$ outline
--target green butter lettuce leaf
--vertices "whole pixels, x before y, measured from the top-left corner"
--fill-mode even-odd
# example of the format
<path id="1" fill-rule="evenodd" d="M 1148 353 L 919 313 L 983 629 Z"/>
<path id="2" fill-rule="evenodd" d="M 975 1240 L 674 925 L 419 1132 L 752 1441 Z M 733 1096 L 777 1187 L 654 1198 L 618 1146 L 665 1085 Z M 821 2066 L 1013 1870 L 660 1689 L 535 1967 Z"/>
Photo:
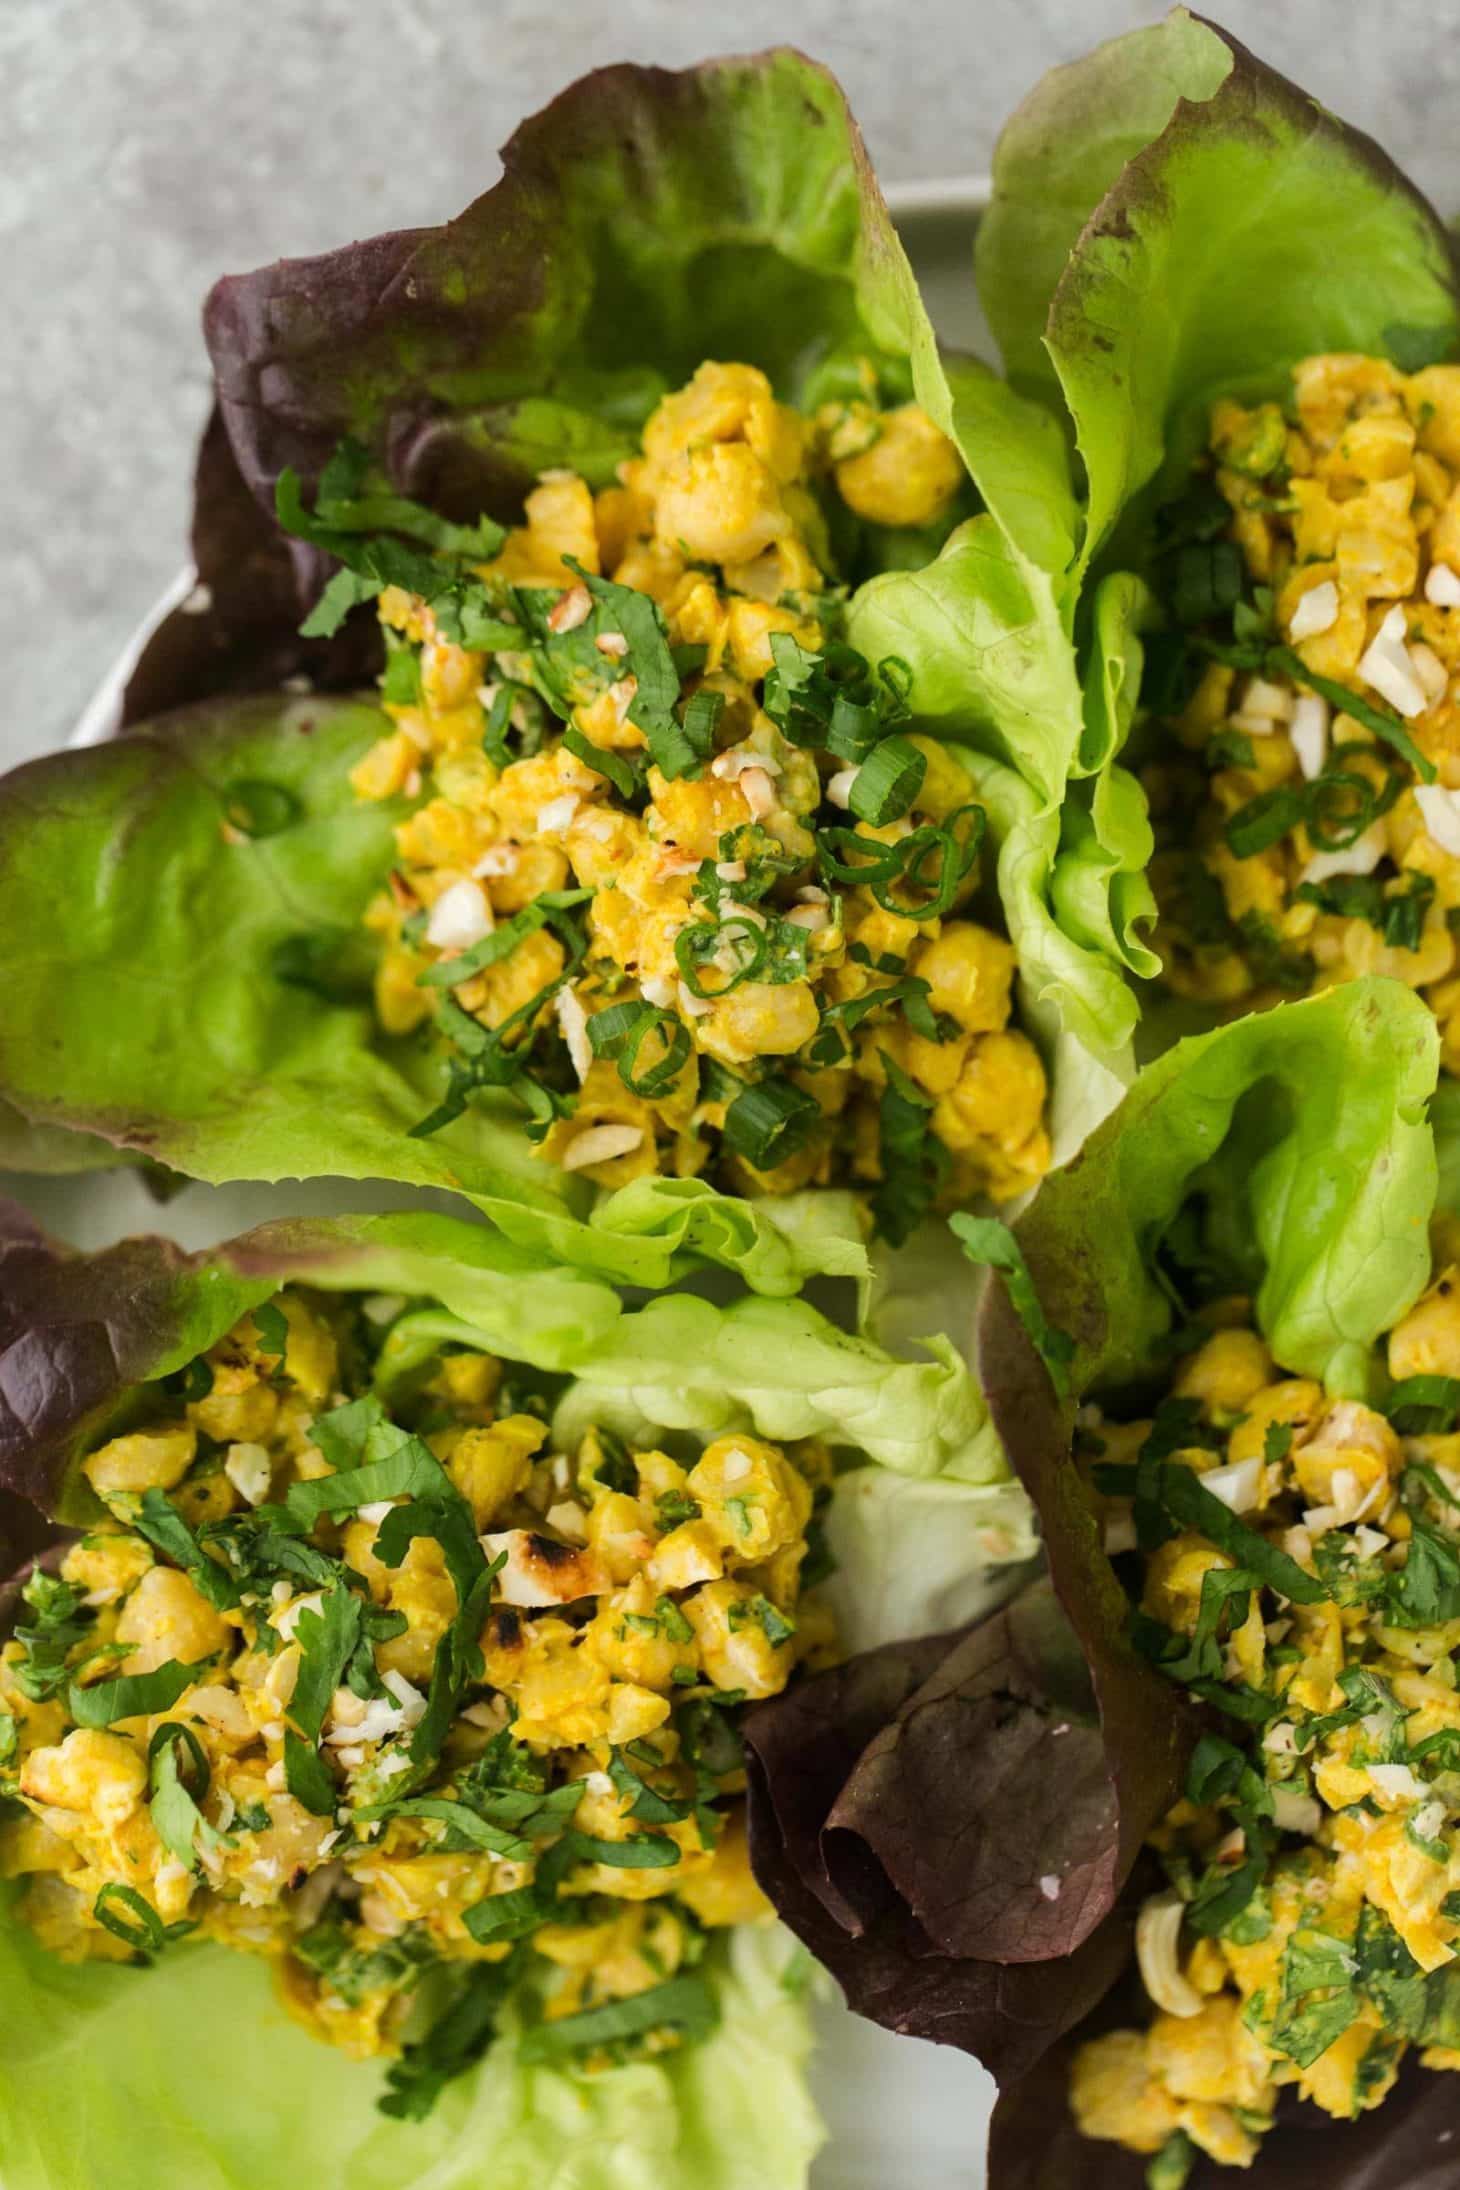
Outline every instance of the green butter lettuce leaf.
<path id="1" fill-rule="evenodd" d="M 350 2060 L 294 2024 L 277 1999 L 262 1960 L 209 1945 L 182 1942 L 150 1969 L 62 1965 L 15 1919 L 0 1912 L 0 2174 L 9 2190 L 135 2190 L 252 2190 L 266 2182 L 305 2182 L 320 2190 L 749 2190 L 802 2190 L 822 2132 L 803 2077 L 812 2038 L 805 2004 L 785 1982 L 791 1945 L 775 1926 L 744 1928 L 708 1964 L 720 2012 L 718 2028 L 698 2047 L 596 2076 L 521 2063 L 510 2027 L 477 2066 L 447 2088 L 426 2122 L 391 2122 L 375 2111 L 382 2067 Z"/>
<path id="2" fill-rule="evenodd" d="M 980 222 L 975 243 L 975 266 L 981 301 L 1013 384 L 1058 402 L 1059 382 L 1044 343 L 1051 298 L 1087 220 L 1129 161 L 1161 134 L 1180 99 L 1205 100 L 1217 93 L 1230 68 L 1229 41 L 1213 27 L 1177 7 L 1160 23 L 1105 42 L 1080 59 L 1048 71 L 1006 122 L 996 145 L 991 203 Z"/>
<path id="3" fill-rule="evenodd" d="M 446 1338 L 573 1378 L 554 1420 L 557 1438 L 569 1446 L 595 1421 L 636 1434 L 687 1431 L 704 1438 L 740 1427 L 775 1440 L 820 1437 L 900 1476 L 996 1482 L 1008 1477 L 968 1364 L 945 1339 L 927 1339 L 912 1362 L 838 1328 L 809 1304 L 747 1296 L 724 1308 L 689 1293 L 658 1297 L 630 1312 L 610 1285 L 518 1247 L 489 1227 L 430 1212 L 280 1220 L 193 1255 L 159 1238 L 132 1239 L 88 1257 L 57 1248 L 13 1205 L 0 1204 L 0 1488 L 22 1494 L 59 1519 L 83 1522 L 95 1508 L 78 1468 L 83 1455 L 127 1417 L 138 1387 L 172 1375 L 288 1282 L 430 1304 L 400 1318 L 382 1347 L 376 1376 L 385 1391 Z M 968 1564 L 1006 1563 L 1027 1554 L 1027 1537 L 1008 1516 L 967 1540 Z"/>
<path id="4" fill-rule="evenodd" d="M 717 1261 L 766 1293 L 794 1293 L 810 1273 L 858 1276 L 867 1266 L 850 1198 L 800 1195 L 778 1205 L 723 1197 L 699 1181 L 652 1180 L 600 1196 L 535 1154 L 510 1100 L 479 1098 L 465 1118 L 426 1140 L 409 1134 L 439 1097 L 445 1072 L 421 1040 L 391 1040 L 377 1030 L 370 994 L 371 946 L 360 919 L 390 866 L 399 803 L 358 801 L 348 771 L 381 730 L 379 713 L 355 700 L 259 698 L 205 704 L 109 745 L 44 758 L 0 780 L 0 978 L 7 1004 L 0 1030 L 0 1092 L 53 1144 L 66 1127 L 209 1181 L 331 1175 L 443 1188 L 465 1195 L 520 1246 L 625 1282 L 659 1287 L 695 1260 Z M 267 831 L 244 835 L 231 817 L 241 814 Z M 9 1159 L 23 1168 L 33 1153 L 24 1138 Z"/>
<path id="5" fill-rule="evenodd" d="M 1368 978 L 1180 1042 L 1140 1074 L 1122 1104 L 1066 1170 L 1052 1177 L 1020 1222 L 1019 1236 L 1047 1316 L 1077 1343 L 1072 1379 L 1077 1391 L 1119 1386 L 1151 1370 L 1176 1319 L 1163 1255 L 1191 1256 L 1191 1241 L 1173 1247 L 1173 1228 L 1186 1208 L 1198 1218 L 1197 1251 L 1219 1258 L 1254 1291 L 1257 1322 L 1283 1367 L 1345 1388 L 1377 1339 L 1422 1292 L 1429 1266 L 1427 1227 L 1436 1195 L 1436 1157 L 1425 1113 L 1438 1070 L 1438 1039 L 1432 1016 L 1415 994 L 1392 981 Z"/>
<path id="6" fill-rule="evenodd" d="M 966 1363 L 945 1337 L 928 1336 L 919 1361 L 897 1361 L 862 1338 L 841 1331 L 806 1303 L 745 1298 L 722 1310 L 690 1294 L 659 1297 L 622 1321 L 608 1340 L 575 1363 L 577 1380 L 554 1420 L 558 1440 L 570 1444 L 595 1420 L 631 1437 L 646 1428 L 686 1430 L 705 1437 L 740 1427 L 779 1441 L 813 1436 L 855 1448 L 887 1469 L 917 1478 L 963 1473 L 972 1465 L 984 1481 L 1007 1472 L 985 1436 L 986 1411 Z"/>
<path id="7" fill-rule="evenodd" d="M 835 1611 L 839 1644 L 849 1656 L 915 1637 L 945 1632 L 987 1617 L 1017 1588 L 1039 1548 L 1035 1510 L 1018 1481 L 969 1481 L 955 1474 L 911 1478 L 881 1467 L 857 1467 L 839 1476 L 825 1523 L 827 1542 L 836 1565 L 823 1591 Z"/>
<path id="8" fill-rule="evenodd" d="M 1382 151 L 1217 28 L 1178 8 L 1164 23 L 1117 41 L 1045 80 L 1008 125 L 997 152 L 994 202 L 979 235 L 979 271 L 984 304 L 1016 381 L 1063 393 L 1088 480 L 1087 560 L 1145 487 L 1168 494 L 1205 440 L 1205 414 L 1216 396 L 1280 396 L 1289 370 L 1304 355 L 1327 351 L 1371 351 L 1413 364 L 1452 354 L 1460 329 L 1450 245 L 1438 216 Z"/>
<path id="9" fill-rule="evenodd" d="M 1092 698 L 1082 690 L 1062 603 L 1064 577 L 1021 556 L 1008 535 L 986 514 L 958 528 L 935 561 L 919 570 L 882 573 L 861 587 L 849 607 L 849 638 L 870 660 L 899 656 L 913 670 L 909 701 L 919 729 L 962 742 L 998 851 L 999 894 L 1020 963 L 1023 992 L 1036 1008 L 1047 1051 L 1066 1032 L 1095 1057 L 1117 1058 L 1134 1031 L 1138 1004 L 1125 976 L 1145 977 L 1156 967 L 1140 931 L 1156 914 L 1144 872 L 1152 846 L 1143 801 L 1130 778 L 1111 775 L 1139 682 L 1140 650 L 1133 623 L 1144 613 L 1144 593 L 1114 579 L 1099 625 L 1111 654 Z M 1073 777 L 1092 777 L 1085 790 L 1072 788 Z M 1103 829 L 1088 820 L 1092 804 Z"/>
<path id="10" fill-rule="evenodd" d="M 1008 537 L 989 515 L 973 518 L 951 535 L 940 556 L 920 570 L 886 572 L 866 582 L 849 605 L 848 638 L 870 662 L 900 656 L 914 671 L 909 701 L 920 730 L 965 740 L 1020 771 L 1046 802 L 1059 797 L 1080 727 L 1081 696 L 1071 650 L 1063 637 L 1055 577 L 1019 558 Z"/>
<path id="11" fill-rule="evenodd" d="M 1184 483 L 1216 397 L 1283 397 L 1294 363 L 1323 351 L 1376 351 L 1411 366 L 1453 354 L 1460 328 L 1452 252 L 1439 218 L 1384 154 L 1215 26 L 1178 7 L 1161 23 L 1115 40 L 1045 77 L 1006 126 L 996 152 L 993 202 L 978 231 L 977 268 L 981 298 L 1015 388 L 1069 416 L 1087 488 L 1079 551 L 1068 574 L 1066 613 L 1085 662 L 1085 765 L 1115 756 L 1130 726 L 1152 605 L 1139 581 L 1110 564 L 1147 565 L 1152 510 Z M 1131 923 L 1144 923 L 1151 907 L 1142 869 L 1150 847 L 1135 795 L 1101 775 L 1049 894 L 1059 926 L 1089 949 L 1113 941 L 1131 972 L 1144 979 L 1158 969 Z M 1090 566 L 1109 572 L 1094 594 L 1079 592 Z"/>

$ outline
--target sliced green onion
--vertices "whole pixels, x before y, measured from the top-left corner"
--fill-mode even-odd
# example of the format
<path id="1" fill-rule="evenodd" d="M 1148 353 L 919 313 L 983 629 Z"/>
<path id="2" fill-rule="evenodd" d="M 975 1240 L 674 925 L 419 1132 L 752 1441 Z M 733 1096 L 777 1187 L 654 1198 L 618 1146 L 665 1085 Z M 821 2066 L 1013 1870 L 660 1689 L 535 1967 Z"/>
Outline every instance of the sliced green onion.
<path id="1" fill-rule="evenodd" d="M 1279 841 L 1305 819 L 1306 801 L 1291 789 L 1279 787 L 1261 793 L 1238 809 L 1226 823 L 1225 834 L 1228 847 L 1238 859 L 1257 855 Z"/>
<path id="2" fill-rule="evenodd" d="M 849 808 L 858 819 L 874 827 L 881 827 L 907 814 L 924 782 L 927 769 L 926 756 L 904 737 L 885 738 L 865 760 L 852 781 L 848 795 Z"/>
<path id="3" fill-rule="evenodd" d="M 1373 823 L 1380 810 L 1374 788 L 1367 778 L 1353 771 L 1330 771 L 1315 778 L 1308 791 L 1304 819 L 1310 838 L 1321 851 L 1340 850 L 1352 847 Z"/>
<path id="4" fill-rule="evenodd" d="M 717 922 L 696 922 L 680 930 L 675 939 L 675 955 L 680 974 L 691 994 L 700 1000 L 710 1000 L 728 994 L 760 973 L 769 948 L 767 931 L 757 922 L 732 914 L 728 920 Z M 750 955 L 731 973 L 721 975 L 715 988 L 705 989 L 700 978 L 701 968 L 732 938 L 737 948 L 748 947 Z"/>
<path id="5" fill-rule="evenodd" d="M 1243 558 L 1236 543 L 1225 538 L 1204 542 L 1192 542 L 1177 548 L 1172 559 L 1171 610 L 1181 625 L 1199 624 L 1232 609 L 1241 597 L 1244 580 Z"/>
<path id="6" fill-rule="evenodd" d="M 772 1076 L 746 1087 L 729 1106 L 724 1122 L 724 1137 L 734 1151 L 759 1170 L 771 1169 L 804 1146 L 820 1117 L 820 1108 L 814 1098 L 781 1076 Z"/>
<path id="7" fill-rule="evenodd" d="M 902 870 L 904 844 L 911 839 L 888 845 L 863 837 L 854 829 L 838 824 L 819 831 L 817 840 L 818 862 L 824 878 L 845 883 L 870 885 L 891 879 Z M 854 851 L 862 855 L 855 862 L 844 855 Z"/>
<path id="8" fill-rule="evenodd" d="M 717 2024 L 719 2011 L 714 1996 L 703 1976 L 679 1975 L 643 1992 L 549 2022 L 541 2022 L 525 2032 L 518 2045 L 518 2058 L 527 2063 L 544 2063 L 593 2048 L 614 2044 L 664 2027 L 676 2029 L 687 2044 L 707 2036 Z M 490 1902 L 478 1906 L 490 1909 Z"/>
<path id="9" fill-rule="evenodd" d="M 656 1007 L 647 1007 L 625 1042 L 618 1063 L 619 1076 L 630 1092 L 642 1098 L 651 1100 L 666 1094 L 679 1078 L 691 1055 L 691 1040 L 688 1029 L 674 1014 Z M 645 1039 L 657 1031 L 664 1045 L 664 1053 L 659 1062 L 638 1073 L 637 1061 Z"/>
<path id="10" fill-rule="evenodd" d="M 621 1053 L 624 1041 L 646 1012 L 654 1008 L 643 1001 L 636 999 L 612 1005 L 590 1016 L 587 1027 L 590 1046 L 595 1056 L 612 1060 Z"/>
<path id="11" fill-rule="evenodd" d="M 673 1013 L 642 1000 L 612 1006 L 588 1019 L 588 1037 L 595 1056 L 616 1060 L 621 1081 L 632 1094 L 651 1100 L 666 1093 L 678 1079 L 692 1052 L 688 1029 Z M 659 1062 L 638 1073 L 637 1063 L 644 1042 L 656 1030 L 660 1033 L 665 1053 Z"/>
<path id="12" fill-rule="evenodd" d="M 884 733 L 884 726 L 875 707 L 855 701 L 840 693 L 834 703 L 825 741 L 827 751 L 842 762 L 855 765 L 862 763 L 872 751 Z"/>
<path id="13" fill-rule="evenodd" d="M 100 1889 L 93 1905 L 93 1917 L 110 1933 L 138 1952 L 151 1954 L 160 1952 L 167 1942 L 167 1929 L 155 1909 L 132 1887 L 116 1882 L 109 1882 Z M 118 1910 L 127 1910 L 128 1916 L 121 1915 Z"/>

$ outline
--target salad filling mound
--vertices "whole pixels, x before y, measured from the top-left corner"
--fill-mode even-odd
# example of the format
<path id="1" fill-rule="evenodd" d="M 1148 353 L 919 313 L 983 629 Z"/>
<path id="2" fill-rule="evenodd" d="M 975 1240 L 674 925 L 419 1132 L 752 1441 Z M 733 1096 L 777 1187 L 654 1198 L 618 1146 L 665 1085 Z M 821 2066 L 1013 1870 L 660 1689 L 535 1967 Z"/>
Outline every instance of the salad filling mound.
<path id="1" fill-rule="evenodd" d="M 689 2043 L 715 2025 L 715 1994 L 701 1966 L 714 1931 L 769 1914 L 746 1861 L 737 1706 L 779 1692 L 800 1660 L 830 1652 L 830 1617 L 801 1592 L 830 1464 L 822 1447 L 720 1436 L 689 1466 L 590 1428 L 573 1454 L 553 1451 L 543 1399 L 488 1353 L 450 1345 L 393 1376 L 391 1417 L 368 1386 L 393 1303 L 333 1299 L 291 1287 L 149 1395 L 152 1406 L 83 1463 L 109 1517 L 28 1580 L 0 1665 L 0 1876 L 21 1882 L 18 1913 L 61 1958 L 150 1961 L 190 1934 L 271 1959 L 287 2006 L 316 2035 L 356 2056 L 392 2056 L 383 2110 L 419 2119 L 446 2080 L 481 2056 L 509 2002 L 526 2059 L 598 2068 Z"/>
<path id="2" fill-rule="evenodd" d="M 394 725 L 354 771 L 359 796 L 420 801 L 397 832 L 398 863 L 367 917 L 384 945 L 375 988 L 379 1020 L 392 1035 L 430 1026 L 451 1056 L 448 1097 L 415 1131 L 433 1133 L 483 1088 L 508 1089 L 528 1111 L 542 1155 L 609 1188 L 649 1174 L 709 1175 L 735 1192 L 786 1193 L 812 1184 L 865 1182 L 879 1231 L 898 1241 L 929 1208 L 1023 1193 L 1049 1166 L 1045 1070 L 1034 1044 L 1010 1023 L 1015 953 L 1003 933 L 969 916 L 987 820 L 954 747 L 907 731 L 909 670 L 895 658 L 869 664 L 839 636 L 845 593 L 827 574 L 853 564 L 870 527 L 922 559 L 966 486 L 956 450 L 914 402 L 882 403 L 870 365 L 807 416 L 777 402 L 758 368 L 710 362 L 657 406 L 616 483 L 596 491 L 573 471 L 546 472 L 526 501 L 525 522 L 478 560 L 414 557 L 416 584 L 381 583 L 397 566 L 359 552 L 316 612 L 315 628 L 374 591 L 388 646 L 382 702 Z M 280 489 L 284 520 L 341 550 L 319 520 L 342 505 L 343 452 L 307 514 L 290 479 Z"/>
<path id="3" fill-rule="evenodd" d="M 1177 751 L 1144 772 L 1160 848 L 1153 868 L 1168 985 L 1180 996 L 1240 1011 L 1372 972 L 1393 976 L 1423 994 L 1441 1024 L 1444 1069 L 1460 1074 L 1460 995 L 1454 922 L 1460 906 L 1460 621 L 1460 366 L 1435 364 L 1408 375 L 1380 358 L 1341 353 L 1307 357 L 1294 372 L 1292 404 L 1219 402 L 1212 411 L 1205 472 L 1188 497 L 1161 513 L 1158 581 L 1180 635 L 1156 641 L 1149 698 L 1171 717 Z"/>
<path id="4" fill-rule="evenodd" d="M 1235 2168 L 1252 2164 L 1283 2087 L 1346 2119 L 1383 2103 L 1410 2048 L 1427 2068 L 1460 2069 L 1460 1697 L 1454 1654 L 1460 1630 L 1460 1267 L 1449 1267 L 1386 1339 L 1390 1388 L 1382 1407 L 1327 1397 L 1316 1379 L 1279 1374 L 1241 1299 L 1218 1304 L 1152 1420 L 1112 1423 L 1085 1409 L 1081 1444 L 1104 1502 L 1108 1548 L 1129 1554 L 1139 1573 L 1135 1642 L 1210 1711 L 1178 1800 L 1150 1841 L 1169 1884 L 1144 1902 L 1136 1928 L 1140 1971 L 1153 2013 L 1144 2028 L 1116 2030 L 1082 2045 L 1073 2061 L 1071 2103 L 1082 2132 L 1160 2157 L 1150 2179 L 1178 2190 L 1198 2151 Z"/>

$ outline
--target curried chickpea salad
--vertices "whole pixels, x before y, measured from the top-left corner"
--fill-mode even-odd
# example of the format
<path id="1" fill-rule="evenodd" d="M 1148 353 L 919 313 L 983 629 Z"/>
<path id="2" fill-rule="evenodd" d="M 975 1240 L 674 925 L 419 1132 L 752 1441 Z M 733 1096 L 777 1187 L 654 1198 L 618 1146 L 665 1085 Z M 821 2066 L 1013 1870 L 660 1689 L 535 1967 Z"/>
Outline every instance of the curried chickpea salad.
<path id="1" fill-rule="evenodd" d="M 292 1289 L 254 1312 L 164 1384 L 146 1387 L 129 1427 L 91 1451 L 83 1470 L 108 1516 L 27 1579 L 0 1668 L 0 1877 L 20 1882 L 19 1917 L 61 1959 L 129 1962 L 186 1953 L 193 1938 L 268 1958 L 289 2013 L 348 2055 L 389 2057 L 384 2111 L 415 2120 L 486 2047 L 508 2002 L 524 2025 L 522 2058 L 596 2069 L 689 2046 L 715 2026 L 717 2003 L 701 1967 L 714 1935 L 770 1914 L 747 1866 L 737 1712 L 833 1652 L 832 1621 L 809 1588 L 825 1561 L 816 1517 L 832 1475 L 824 1447 L 722 1435 L 679 1460 L 591 1428 L 571 1452 L 554 1449 L 540 1377 L 457 1342 L 434 1348 L 383 1408 L 368 1379 L 396 1303 Z"/>
<path id="2" fill-rule="evenodd" d="M 909 666 L 894 658 L 869 663 L 842 636 L 846 590 L 829 577 L 849 528 L 874 526 L 910 547 L 949 525 L 966 484 L 958 453 L 915 402 L 890 400 L 866 360 L 808 416 L 778 401 L 759 368 L 711 361 L 652 411 L 638 453 L 599 492 L 571 470 L 547 472 L 526 499 L 525 521 L 475 562 L 457 527 L 436 561 L 414 554 L 415 583 L 375 583 L 388 650 L 381 700 L 393 726 L 353 771 L 359 797 L 416 801 L 396 832 L 397 862 L 367 916 L 381 946 L 375 1008 L 389 1035 L 429 1028 L 451 1058 L 448 1096 L 415 1130 L 429 1136 L 484 1088 L 515 1096 L 543 1157 L 608 1189 L 651 1175 L 707 1176 L 734 1192 L 783 1194 L 811 1185 L 856 1183 L 882 1235 L 897 1243 L 929 1209 L 1025 1192 L 1049 1165 L 1045 1070 L 1033 1042 L 1011 1022 L 1015 956 L 998 914 L 975 910 L 987 821 L 955 745 L 906 731 Z M 349 497 L 351 456 L 341 454 L 307 517 L 286 486 L 280 513 L 311 536 Z M 348 568 L 312 620 L 322 629 L 362 592 Z"/>
<path id="3" fill-rule="evenodd" d="M 1168 1883 L 1143 1901 L 1135 1935 L 1150 2021 L 1086 2041 L 1073 2059 L 1071 2103 L 1082 2132 L 1161 2159 L 1151 2179 L 1180 2185 L 1198 2152 L 1235 2169 L 1252 2165 L 1284 2089 L 1345 2120 L 1382 2105 L 1410 2052 L 1429 2070 L 1460 2069 L 1460 1690 L 1453 1654 L 1460 1630 L 1460 1269 L 1451 1264 L 1387 1336 L 1388 1391 L 1382 1406 L 1328 1397 L 1314 1378 L 1281 1374 L 1241 1298 L 1209 1310 L 1153 1418 L 1118 1422 L 1084 1409 L 1078 1446 L 1103 1500 L 1107 1549 L 1140 1565 L 1135 1640 L 1165 1674 L 1211 1708 L 1188 1767 L 1185 1791 L 1150 1839 Z"/>
<path id="4" fill-rule="evenodd" d="M 1371 972 L 1393 977 L 1421 993 L 1441 1024 L 1445 1071 L 1460 1072 L 1460 982 L 1455 931 L 1460 905 L 1460 623 L 1460 366 L 1439 363 L 1408 374 L 1383 357 L 1311 355 L 1294 368 L 1289 398 L 1248 405 L 1224 399 L 1211 410 L 1206 457 L 1190 494 L 1161 513 L 1157 580 L 1180 633 L 1156 641 L 1148 700 L 1168 715 L 1172 744 L 1143 771 L 1159 842 L 1152 874 L 1162 912 L 1157 940 L 1175 995 L 1227 1011 L 1255 1009 Z"/>

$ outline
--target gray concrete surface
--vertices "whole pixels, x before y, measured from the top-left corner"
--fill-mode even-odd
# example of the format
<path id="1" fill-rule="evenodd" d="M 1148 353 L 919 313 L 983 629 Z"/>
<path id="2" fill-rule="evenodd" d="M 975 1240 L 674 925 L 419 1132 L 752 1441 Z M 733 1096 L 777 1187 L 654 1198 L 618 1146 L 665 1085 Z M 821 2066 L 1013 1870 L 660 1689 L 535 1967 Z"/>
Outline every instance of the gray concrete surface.
<path id="1" fill-rule="evenodd" d="M 198 303 L 214 274 L 453 213 L 497 173 L 495 149 L 517 119 L 583 69 L 621 57 L 681 63 L 713 51 L 792 39 L 840 71 L 885 178 L 900 180 L 985 169 L 1000 120 L 1045 67 L 1162 11 L 1145 0 L 743 0 L 728 8 L 684 0 L 128 0 L 0 0 L 0 595 L 11 637 L 0 705 L 0 758 L 15 759 L 59 741 L 107 664 L 182 558 L 190 451 L 207 402 Z M 1460 69 L 1460 1 L 1213 0 L 1228 25 L 1342 112 L 1380 136 L 1448 210 L 1460 204 L 1460 176 L 1452 149 Z"/>

